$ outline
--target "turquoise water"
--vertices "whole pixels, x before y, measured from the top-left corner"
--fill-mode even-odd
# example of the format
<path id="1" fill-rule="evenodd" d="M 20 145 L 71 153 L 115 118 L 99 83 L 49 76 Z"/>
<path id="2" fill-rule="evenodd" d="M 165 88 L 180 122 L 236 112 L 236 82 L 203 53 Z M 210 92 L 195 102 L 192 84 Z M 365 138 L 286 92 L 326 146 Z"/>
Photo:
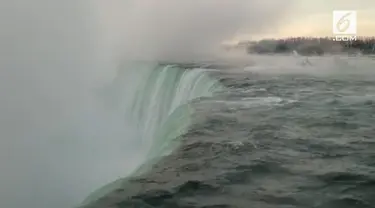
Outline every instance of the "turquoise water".
<path id="1" fill-rule="evenodd" d="M 309 58 L 311 65 L 303 65 L 304 58 L 266 56 L 258 58 L 255 66 L 240 70 L 229 69 L 211 72 L 211 76 L 216 77 L 225 88 L 212 97 L 193 102 L 194 110 L 188 130 L 182 135 L 178 136 L 179 146 L 150 169 L 134 178 L 130 178 L 118 188 L 85 208 L 102 208 L 106 207 L 169 208 L 181 207 L 198 208 L 208 207 L 243 208 L 253 207 L 272 208 L 373 208 L 375 204 L 373 193 L 375 186 L 374 141 L 375 123 L 375 78 L 373 70 L 373 60 L 364 58 L 348 59 L 344 57 L 321 57 Z"/>
<path id="2" fill-rule="evenodd" d="M 220 84 L 214 79 L 210 77 L 204 69 L 196 68 L 182 68 L 176 65 L 156 65 L 145 63 L 140 64 L 128 65 L 120 69 L 118 75 L 112 84 L 102 91 L 102 96 L 107 96 L 106 99 L 111 106 L 122 110 L 124 118 L 131 123 L 136 136 L 136 138 L 124 138 L 124 140 L 134 140 L 138 145 L 140 159 L 139 167 L 130 174 L 132 176 L 139 175 L 146 172 L 160 157 L 170 154 L 178 144 L 178 137 L 186 132 L 191 122 L 190 117 L 195 110 L 189 104 L 196 99 L 206 97 L 210 97 L 217 91 L 221 89 Z M 126 181 L 126 177 L 119 179 L 93 192 L 82 204 L 86 204 L 121 186 Z"/>

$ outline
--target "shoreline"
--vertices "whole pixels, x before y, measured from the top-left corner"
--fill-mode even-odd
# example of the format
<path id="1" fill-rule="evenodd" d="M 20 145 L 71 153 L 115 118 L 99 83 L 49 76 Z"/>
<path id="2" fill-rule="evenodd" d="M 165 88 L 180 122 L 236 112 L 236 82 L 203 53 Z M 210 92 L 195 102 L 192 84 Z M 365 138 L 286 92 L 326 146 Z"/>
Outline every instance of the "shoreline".
<path id="1" fill-rule="evenodd" d="M 240 42 L 233 46 L 227 46 L 226 49 L 229 50 L 237 48 L 245 49 L 246 53 L 251 54 L 296 54 L 304 56 L 321 56 L 327 54 L 348 55 L 352 56 L 359 55 L 375 55 L 375 37 L 357 37 L 356 40 L 348 41 L 335 41 L 333 37 L 289 37 L 291 38 L 277 39 L 265 39 L 257 41 L 244 41 Z"/>

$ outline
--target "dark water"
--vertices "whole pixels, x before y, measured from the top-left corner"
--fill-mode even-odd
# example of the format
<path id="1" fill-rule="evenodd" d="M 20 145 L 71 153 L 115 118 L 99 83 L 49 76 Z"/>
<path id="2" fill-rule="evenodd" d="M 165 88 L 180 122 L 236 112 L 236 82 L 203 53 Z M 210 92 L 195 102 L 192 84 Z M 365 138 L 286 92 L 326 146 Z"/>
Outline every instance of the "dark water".
<path id="1" fill-rule="evenodd" d="M 195 106 L 194 124 L 186 134 L 181 137 L 182 145 L 172 154 L 162 160 L 146 175 L 131 179 L 119 189 L 86 208 L 303 208 L 366 208 L 375 207 L 375 78 L 368 75 L 337 75 L 324 76 L 302 75 L 262 75 L 250 73 L 239 73 L 235 74 L 218 72 L 213 74 L 227 89 L 213 98 L 196 101 Z"/>

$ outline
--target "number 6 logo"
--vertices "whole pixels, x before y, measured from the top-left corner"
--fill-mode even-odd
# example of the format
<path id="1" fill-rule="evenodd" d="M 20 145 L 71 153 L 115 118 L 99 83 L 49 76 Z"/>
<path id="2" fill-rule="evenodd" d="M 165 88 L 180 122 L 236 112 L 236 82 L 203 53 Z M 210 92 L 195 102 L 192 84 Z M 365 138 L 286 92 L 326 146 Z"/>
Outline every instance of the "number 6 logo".
<path id="1" fill-rule="evenodd" d="M 336 34 L 347 35 L 352 34 L 352 35 L 356 34 L 357 30 L 357 25 L 356 21 L 357 19 L 356 15 L 356 11 L 333 11 L 333 33 Z"/>
<path id="2" fill-rule="evenodd" d="M 339 20 L 336 25 L 337 30 L 340 32 L 344 32 L 348 29 L 350 25 L 350 21 L 347 17 L 351 15 L 351 13 L 346 13 L 346 14 L 342 16 Z"/>

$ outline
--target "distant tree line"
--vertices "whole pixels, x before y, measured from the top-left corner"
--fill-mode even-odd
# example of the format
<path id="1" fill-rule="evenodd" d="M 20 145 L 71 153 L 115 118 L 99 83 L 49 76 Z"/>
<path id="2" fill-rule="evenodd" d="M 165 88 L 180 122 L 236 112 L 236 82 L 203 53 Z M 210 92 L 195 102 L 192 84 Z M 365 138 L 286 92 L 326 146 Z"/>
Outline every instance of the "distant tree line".
<path id="1" fill-rule="evenodd" d="M 252 41 L 246 43 L 246 49 L 248 53 L 268 54 L 275 53 L 292 53 L 294 51 L 301 55 L 309 55 L 307 56 L 316 55 L 323 55 L 326 53 L 334 54 L 336 53 L 359 54 L 357 53 L 368 54 L 375 54 L 375 37 L 357 37 L 357 40 L 351 41 L 334 41 L 333 38 L 326 37 L 322 38 L 296 37 L 297 38 L 275 39 L 267 39 L 259 41 Z"/>

